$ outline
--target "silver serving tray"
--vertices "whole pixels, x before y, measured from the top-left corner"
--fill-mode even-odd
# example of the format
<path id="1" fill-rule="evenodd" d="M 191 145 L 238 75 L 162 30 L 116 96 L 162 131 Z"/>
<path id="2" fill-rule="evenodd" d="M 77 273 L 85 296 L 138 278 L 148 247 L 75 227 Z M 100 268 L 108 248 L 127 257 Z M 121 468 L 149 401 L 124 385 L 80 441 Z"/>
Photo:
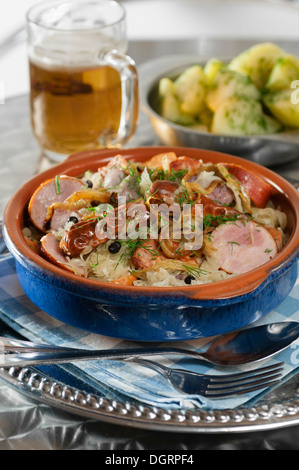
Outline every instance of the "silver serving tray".
<path id="1" fill-rule="evenodd" d="M 146 404 L 116 399 L 109 399 L 104 395 L 87 393 L 83 386 L 75 389 L 71 384 L 58 381 L 48 374 L 43 373 L 33 368 L 0 368 L 0 379 L 11 388 L 41 403 L 78 415 L 109 423 L 143 429 L 184 433 L 235 433 L 267 430 L 292 426 L 299 424 L 299 374 L 292 377 L 253 406 L 248 408 L 215 410 L 191 410 L 170 411 L 159 408 L 150 407 Z M 6 102 L 5 107 L 0 108 L 1 135 L 0 144 L 0 167 L 11 169 L 13 177 L 4 179 L 0 191 L 0 219 L 7 200 L 25 179 L 29 178 L 39 165 L 39 150 L 31 134 L 28 110 L 28 96 L 20 96 Z M 142 114 L 137 132 L 131 141 L 129 146 L 155 145 L 157 141 L 150 123 L 146 115 Z M 285 176 L 299 178 L 299 160 L 289 165 L 285 165 L 281 172 Z M 149 62 L 140 68 L 141 86 L 152 64 Z"/>
<path id="2" fill-rule="evenodd" d="M 33 368 L 0 368 L 0 378 L 17 391 L 26 394 L 31 398 L 53 407 L 82 416 L 113 424 L 151 430 L 186 433 L 224 433 L 258 431 L 280 428 L 299 424 L 299 375 L 295 376 L 266 397 L 261 403 L 251 408 L 243 408 L 235 410 L 226 409 L 222 410 L 194 410 L 167 411 L 161 408 L 151 407 L 147 405 L 111 400 L 99 395 L 87 393 L 83 390 L 78 390 L 65 383 L 59 382 Z"/>

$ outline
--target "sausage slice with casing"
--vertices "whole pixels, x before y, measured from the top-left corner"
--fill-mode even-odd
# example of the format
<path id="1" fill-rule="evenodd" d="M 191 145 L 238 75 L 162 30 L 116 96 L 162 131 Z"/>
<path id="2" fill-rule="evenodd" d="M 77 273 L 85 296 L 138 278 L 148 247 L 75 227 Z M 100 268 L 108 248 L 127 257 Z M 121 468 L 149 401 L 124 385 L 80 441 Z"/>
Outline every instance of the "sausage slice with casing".
<path id="1" fill-rule="evenodd" d="M 47 230 L 45 223 L 47 214 L 47 210 L 50 205 L 56 202 L 62 202 L 73 193 L 85 187 L 84 183 L 80 180 L 74 177 L 72 177 L 63 175 L 46 181 L 39 186 L 33 194 L 30 200 L 28 208 L 29 215 L 32 222 L 36 228 L 45 233 Z"/>
<path id="2" fill-rule="evenodd" d="M 59 245 L 59 242 L 56 237 L 51 232 L 42 237 L 41 242 L 41 253 L 43 257 L 49 261 L 57 266 L 74 273 L 74 268 L 63 253 Z M 76 267 L 76 274 L 83 276 L 84 274 L 83 269 L 81 269 Z"/>

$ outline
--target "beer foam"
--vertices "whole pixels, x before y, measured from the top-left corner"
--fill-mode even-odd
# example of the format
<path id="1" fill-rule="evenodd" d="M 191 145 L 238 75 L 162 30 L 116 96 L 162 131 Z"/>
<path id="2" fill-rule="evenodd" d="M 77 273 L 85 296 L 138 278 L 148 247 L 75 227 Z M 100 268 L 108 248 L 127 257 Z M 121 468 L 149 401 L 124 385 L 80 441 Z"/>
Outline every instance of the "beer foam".
<path id="1" fill-rule="evenodd" d="M 118 39 L 104 34 L 100 32 L 86 31 L 77 32 L 57 32 L 53 33 L 41 41 L 37 44 L 29 46 L 29 58 L 32 63 L 43 68 L 77 68 L 99 66 L 99 57 L 102 51 L 107 51 L 115 49 L 126 54 L 127 46 L 127 40 L 123 39 Z"/>

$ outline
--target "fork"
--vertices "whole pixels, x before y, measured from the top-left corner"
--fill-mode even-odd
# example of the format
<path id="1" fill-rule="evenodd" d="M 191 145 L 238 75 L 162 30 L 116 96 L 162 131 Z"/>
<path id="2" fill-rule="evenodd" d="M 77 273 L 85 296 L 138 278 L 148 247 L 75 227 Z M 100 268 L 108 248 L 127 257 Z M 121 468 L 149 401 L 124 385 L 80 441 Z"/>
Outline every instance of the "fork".
<path id="1" fill-rule="evenodd" d="M 225 375 L 205 375 L 180 369 L 172 369 L 151 360 L 140 358 L 144 355 L 162 355 L 175 354 L 198 358 L 202 358 L 199 353 L 178 348 L 138 348 L 127 350 L 118 349 L 110 350 L 76 350 L 72 348 L 53 346 L 8 338 L 0 337 L 0 363 L 0 367 L 26 366 L 33 365 L 66 363 L 73 360 L 116 359 L 138 363 L 151 368 L 165 376 L 177 390 L 187 394 L 198 394 L 209 397 L 220 398 L 246 393 L 273 385 L 280 381 L 283 362 L 277 364 L 245 372 Z"/>
<path id="2" fill-rule="evenodd" d="M 180 369 L 169 368 L 159 363 L 149 360 L 133 358 L 132 362 L 143 365 L 163 374 L 170 382 L 175 389 L 186 394 L 199 395 L 209 398 L 220 399 L 236 395 L 240 395 L 248 393 L 277 384 L 281 379 L 284 362 L 244 372 L 222 375 L 205 375 Z"/>

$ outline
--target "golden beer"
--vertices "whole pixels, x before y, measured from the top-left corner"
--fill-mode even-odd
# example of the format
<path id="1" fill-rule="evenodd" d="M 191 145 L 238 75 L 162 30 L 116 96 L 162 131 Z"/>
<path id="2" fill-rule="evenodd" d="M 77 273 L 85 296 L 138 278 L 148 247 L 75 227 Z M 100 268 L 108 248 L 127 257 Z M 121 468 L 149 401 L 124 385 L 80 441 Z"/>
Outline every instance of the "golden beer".
<path id="1" fill-rule="evenodd" d="M 121 111 L 121 84 L 120 75 L 117 70 L 108 65 L 101 66 L 69 67 L 42 64 L 30 60 L 31 113 L 32 126 L 35 136 L 42 147 L 50 151 L 63 154 L 76 152 L 81 150 L 91 149 L 106 145 L 110 138 L 116 136 L 119 127 Z"/>
<path id="2" fill-rule="evenodd" d="M 48 0 L 33 6 L 27 14 L 28 50 L 30 74 L 31 117 L 33 133 L 41 147 L 43 156 L 47 157 L 52 161 L 62 161 L 67 155 L 84 150 L 89 150 L 101 147 L 120 147 L 127 143 L 135 131 L 139 109 L 138 73 L 133 59 L 127 55 L 128 42 L 126 37 L 125 8 L 116 0 Z"/>

